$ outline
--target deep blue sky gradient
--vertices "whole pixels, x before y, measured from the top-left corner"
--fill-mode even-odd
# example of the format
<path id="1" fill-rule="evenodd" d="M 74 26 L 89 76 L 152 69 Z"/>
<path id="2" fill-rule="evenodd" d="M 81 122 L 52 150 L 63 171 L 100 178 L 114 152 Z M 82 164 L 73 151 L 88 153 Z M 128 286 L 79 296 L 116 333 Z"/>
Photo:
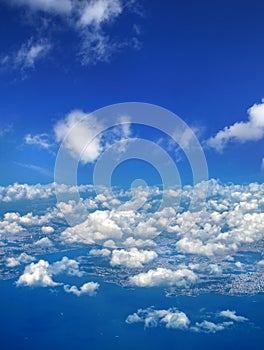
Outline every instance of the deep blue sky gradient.
<path id="1" fill-rule="evenodd" d="M 15 182 L 51 182 L 53 177 L 24 167 L 16 163 L 31 164 L 46 168 L 48 173 L 53 173 L 54 155 L 23 143 L 24 134 L 51 133 L 53 125 L 75 107 L 89 112 L 101 107 L 119 102 L 138 101 L 156 104 L 166 108 L 177 114 L 191 126 L 198 126 L 201 131 L 199 137 L 202 142 L 226 126 L 247 119 L 246 110 L 255 103 L 259 103 L 264 96 L 264 27 L 263 20 L 264 2 L 259 0 L 247 1 L 171 1 L 139 0 L 142 15 L 131 14 L 120 18 L 115 24 L 106 29 L 109 35 L 126 32 L 127 27 L 136 24 L 140 27 L 141 48 L 137 50 L 128 47 L 116 52 L 109 62 L 103 62 L 88 66 L 81 66 L 73 53 L 75 42 L 74 34 L 68 30 L 54 32 L 55 49 L 31 71 L 25 79 L 21 78 L 20 72 L 1 69 L 0 84 L 0 128 L 12 124 L 12 131 L 0 137 L 1 185 Z M 213 150 L 205 149 L 208 162 L 210 176 L 226 181 L 240 182 L 263 181 L 263 176 L 260 167 L 263 154 L 263 141 L 231 144 L 220 155 Z M 23 17 L 24 9 L 10 8 L 1 0 L 0 7 L 0 54 L 4 55 L 30 37 L 35 30 Z"/>

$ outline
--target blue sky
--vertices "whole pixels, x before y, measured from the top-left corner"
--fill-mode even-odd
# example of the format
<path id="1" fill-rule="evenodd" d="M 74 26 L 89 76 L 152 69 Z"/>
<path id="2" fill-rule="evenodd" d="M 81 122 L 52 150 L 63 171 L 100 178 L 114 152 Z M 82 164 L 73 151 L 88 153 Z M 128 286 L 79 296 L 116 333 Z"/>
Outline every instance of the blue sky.
<path id="1" fill-rule="evenodd" d="M 1 169 L 0 182 L 3 186 L 14 182 L 45 183 L 53 181 L 53 169 L 59 142 L 54 136 L 55 127 L 62 119 L 66 124 L 67 116 L 72 110 L 81 110 L 87 113 L 111 104 L 134 101 L 156 104 L 170 110 L 179 116 L 193 129 L 204 148 L 209 170 L 209 176 L 227 182 L 231 181 L 240 183 L 263 180 L 262 164 L 264 139 L 264 108 L 262 102 L 264 95 L 264 48 L 262 44 L 264 31 L 263 18 L 263 1 L 162 1 L 125 1 L 117 0 L 79 1 L 1 0 L 0 5 L 0 65 L 0 153 Z M 81 182 L 90 181 L 90 177 L 91 165 L 86 164 Z M 184 171 L 184 167 L 173 151 L 167 148 L 168 153 L 175 159 L 180 170 Z M 129 164 L 120 179 L 132 173 Z M 225 128 L 225 133 L 215 138 L 215 142 L 207 142 Z M 153 130 L 145 130 L 146 137 L 153 139 Z M 147 166 L 144 172 L 154 176 Z M 246 111 L 255 104 L 255 108 Z"/>

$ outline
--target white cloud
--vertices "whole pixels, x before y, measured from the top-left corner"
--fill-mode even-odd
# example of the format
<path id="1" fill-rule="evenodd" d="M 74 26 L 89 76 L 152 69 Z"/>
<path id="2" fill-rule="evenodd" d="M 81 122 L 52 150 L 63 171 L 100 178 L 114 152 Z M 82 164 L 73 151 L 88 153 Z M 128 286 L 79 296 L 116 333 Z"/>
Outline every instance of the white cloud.
<path id="1" fill-rule="evenodd" d="M 2 68 L 4 67 L 8 68 L 12 70 L 16 69 L 21 71 L 23 79 L 27 77 L 27 71 L 34 69 L 37 62 L 46 57 L 49 52 L 51 48 L 51 44 L 45 39 L 35 40 L 31 37 L 27 42 L 23 43 L 20 48 L 16 51 L 11 52 L 10 54 L 1 59 Z"/>
<path id="2" fill-rule="evenodd" d="M 57 143 L 58 142 L 62 142 L 67 135 L 64 143 L 66 147 L 72 156 L 76 159 L 80 160 L 84 163 L 94 162 L 100 154 L 102 147 L 100 143 L 101 139 L 101 135 L 97 133 L 99 133 L 101 129 L 101 123 L 92 115 L 85 114 L 83 111 L 76 110 L 67 115 L 65 119 L 60 121 L 55 125 L 54 130 Z"/>
<path id="3" fill-rule="evenodd" d="M 135 313 L 128 316 L 126 320 L 126 323 L 130 324 L 142 322 L 146 328 L 151 327 L 156 327 L 164 324 L 166 328 L 177 329 L 187 329 L 190 323 L 188 318 L 185 313 L 179 311 L 175 308 L 171 308 L 167 310 L 156 310 L 153 308 L 148 308 L 146 309 L 140 309 Z"/>
<path id="4" fill-rule="evenodd" d="M 10 3 L 22 6 L 24 5 L 29 7 L 31 10 L 36 11 L 45 11 L 50 12 L 56 14 L 62 14 L 62 15 L 71 13 L 72 7 L 72 0 L 12 0 L 10 2 Z"/>
<path id="5" fill-rule="evenodd" d="M 117 0 L 91 0 L 93 1 L 86 2 L 84 7 L 81 11 L 81 16 L 78 23 L 81 27 L 89 26 L 93 25 L 98 27 L 103 23 L 112 20 L 116 17 L 122 12 L 122 8 L 121 1 Z"/>
<path id="6" fill-rule="evenodd" d="M 44 234 L 50 234 L 54 232 L 54 228 L 50 226 L 43 226 L 42 225 L 41 230 Z"/>
<path id="7" fill-rule="evenodd" d="M 23 264 L 27 264 L 31 262 L 35 261 L 35 258 L 25 253 L 21 253 L 18 257 L 11 257 L 6 259 L 6 266 L 9 267 L 15 267 L 21 265 L 21 263 Z"/>
<path id="8" fill-rule="evenodd" d="M 264 260 L 260 260 L 260 262 L 259 260 L 257 264 L 260 266 L 264 266 Z"/>
<path id="9" fill-rule="evenodd" d="M 134 313 L 129 315 L 126 319 L 126 324 L 143 323 L 145 328 L 162 326 L 163 324 L 167 328 L 171 329 L 175 329 L 188 330 L 193 332 L 214 333 L 224 330 L 234 325 L 234 321 L 241 321 L 243 320 L 232 319 L 232 321 L 218 323 L 207 320 L 204 320 L 200 322 L 196 322 L 193 326 L 191 321 L 184 312 L 179 311 L 177 308 L 169 308 L 168 310 L 160 309 L 155 309 L 152 307 L 144 309 L 140 309 Z M 232 316 L 234 316 L 236 312 L 232 312 Z M 243 321 L 248 319 L 244 318 Z"/>
<path id="10" fill-rule="evenodd" d="M 75 294 L 73 295 L 79 296 L 83 295 L 94 296 L 97 294 L 97 291 L 99 287 L 99 284 L 94 282 L 90 282 L 83 284 L 79 289 L 75 286 L 64 285 L 64 288 L 65 292 Z"/>
<path id="11" fill-rule="evenodd" d="M 17 286 L 22 286 L 43 287 L 52 287 L 57 286 L 60 284 L 53 281 L 51 271 L 50 273 L 49 268 L 50 266 L 48 262 L 41 259 L 36 264 L 32 263 L 30 265 L 26 266 L 24 273 L 20 276 L 17 282 L 16 281 Z"/>
<path id="12" fill-rule="evenodd" d="M 128 237 L 123 243 L 124 246 L 129 248 L 130 247 L 143 247 L 150 246 L 148 247 L 155 246 L 156 246 L 156 243 L 152 240 L 148 239 L 146 240 L 140 239 L 136 239 L 132 237 Z"/>
<path id="13" fill-rule="evenodd" d="M 53 247 L 53 243 L 52 242 L 48 237 L 43 237 L 45 238 L 42 238 L 39 240 L 35 242 L 34 241 L 34 245 L 42 248 L 48 248 Z"/>
<path id="14" fill-rule="evenodd" d="M 255 104 L 248 109 L 248 121 L 242 122 L 237 122 L 231 126 L 227 126 L 222 130 L 218 132 L 215 136 L 210 138 L 207 142 L 208 146 L 214 148 L 218 151 L 221 152 L 226 146 L 230 141 L 234 141 L 242 143 L 249 141 L 256 141 L 261 140 L 264 136 L 264 100 L 259 104 Z"/>
<path id="15" fill-rule="evenodd" d="M 197 275 L 192 271 L 186 268 L 181 268 L 177 270 L 172 270 L 164 268 L 158 268 L 154 270 L 151 269 L 147 272 L 140 273 L 129 278 L 130 284 L 140 287 L 168 286 L 187 287 L 197 281 Z"/>
<path id="16" fill-rule="evenodd" d="M 247 317 L 241 316 L 236 315 L 236 311 L 232 311 L 227 309 L 228 310 L 224 310 L 219 313 L 219 316 L 231 319 L 232 321 L 239 322 L 243 322 L 249 320 L 246 318 Z"/>
<path id="17" fill-rule="evenodd" d="M 112 251 L 112 255 L 110 263 L 113 266 L 124 266 L 130 268 L 140 268 L 144 266 L 142 265 L 148 263 L 154 260 L 158 256 L 156 252 L 147 250 L 139 250 L 136 248 L 131 248 L 130 250 L 126 250 L 122 249 L 118 250 L 114 250 Z"/>
<path id="18" fill-rule="evenodd" d="M 34 12 L 34 16 L 31 16 L 30 24 L 37 29 L 38 33 L 43 37 L 52 37 L 56 28 L 58 32 L 65 29 L 70 30 L 77 36 L 78 40 L 76 55 L 83 65 L 94 64 L 108 61 L 113 52 L 128 46 L 138 49 L 140 47 L 138 37 L 141 33 L 134 30 L 132 25 L 129 34 L 130 40 L 124 39 L 127 33 L 122 33 L 122 37 L 115 35 L 115 37 L 110 36 L 107 30 L 110 24 L 113 25 L 118 24 L 119 16 L 123 15 L 127 12 L 135 12 L 135 4 L 122 0 L 12 0 L 10 1 L 6 0 L 7 4 L 20 7 L 23 6 L 23 11 L 30 15 Z M 48 52 L 52 45 L 44 47 L 45 40 L 35 41 L 34 45 L 24 44 L 13 59 L 8 53 L 1 58 L 1 64 L 12 66 L 16 60 L 16 68 L 21 68 L 25 71 L 29 67 L 33 68 L 35 64 L 36 59 L 44 56 L 44 50 Z M 61 22 L 60 26 L 58 20 L 54 26 L 55 18 L 60 16 Z M 54 48 L 58 45 L 59 41 L 57 38 Z M 30 43 L 32 44 L 34 40 L 30 39 Z M 106 29 L 105 23 L 108 25 Z"/>
<path id="19" fill-rule="evenodd" d="M 111 255 L 111 251 L 108 249 L 105 248 L 101 249 L 94 249 L 90 250 L 89 254 L 94 256 L 103 257 L 109 257 Z"/>
<path id="20" fill-rule="evenodd" d="M 66 256 L 61 259 L 61 260 L 56 262 L 51 265 L 50 266 L 49 271 L 54 275 L 65 273 L 69 275 L 74 276 L 81 277 L 83 274 L 84 273 L 79 270 L 79 264 L 76 260 L 67 258 Z"/>
<path id="21" fill-rule="evenodd" d="M 27 134 L 24 138 L 26 144 L 35 145 L 37 145 L 41 147 L 41 148 L 48 149 L 53 145 L 50 143 L 48 134 L 44 133 L 41 134 L 34 135 L 32 136 L 31 134 Z"/>
<path id="22" fill-rule="evenodd" d="M 53 280 L 53 276 L 64 273 L 73 276 L 81 277 L 83 274 L 79 269 L 79 263 L 72 259 L 66 258 L 68 257 L 63 257 L 62 260 L 54 262 L 55 263 L 51 264 L 49 262 L 42 259 L 36 263 L 32 263 L 25 267 L 24 273 L 20 276 L 17 282 L 16 281 L 17 286 L 48 287 L 53 287 L 57 286 L 62 285 L 62 283 L 58 283 Z"/>
<path id="23" fill-rule="evenodd" d="M 102 211 L 97 210 L 95 212 L 88 214 L 88 218 L 82 223 L 73 227 L 67 228 L 61 235 L 62 241 L 73 242 L 81 242 L 91 244 L 111 239 L 120 239 L 123 234 L 121 229 L 115 219 L 115 212 L 111 212 L 106 210 Z M 122 213 L 117 213 L 119 217 L 123 217 Z"/>
<path id="24" fill-rule="evenodd" d="M 216 323 L 209 321 L 205 320 L 201 322 L 196 322 L 194 326 L 190 329 L 196 332 L 213 333 L 214 333 L 225 330 L 227 328 L 233 325 L 233 322 L 230 322 Z"/>
<path id="25" fill-rule="evenodd" d="M 38 184 L 34 185 L 22 184 L 15 183 L 6 187 L 0 187 L 0 200 L 5 201 L 3 202 L 8 202 L 20 200 L 31 200 L 39 198 L 48 198 L 55 195 L 54 186 L 53 184 L 46 185 L 42 185 Z"/>

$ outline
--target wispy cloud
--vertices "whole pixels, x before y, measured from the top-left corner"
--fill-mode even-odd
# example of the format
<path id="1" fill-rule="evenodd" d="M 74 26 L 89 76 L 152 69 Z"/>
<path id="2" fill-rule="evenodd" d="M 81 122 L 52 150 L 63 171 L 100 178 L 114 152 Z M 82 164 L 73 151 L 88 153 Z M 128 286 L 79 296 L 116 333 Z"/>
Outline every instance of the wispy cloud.
<path id="1" fill-rule="evenodd" d="M 43 134 L 30 135 L 32 134 L 27 134 L 24 138 L 25 143 L 31 145 L 36 145 L 44 149 L 48 149 L 52 147 L 53 145 L 50 140 L 49 135 L 45 133 L 41 133 Z"/>
<path id="2" fill-rule="evenodd" d="M 54 48 L 60 43 L 58 39 L 56 45 L 52 45 L 52 38 L 57 28 L 60 32 L 65 29 L 70 30 L 78 37 L 79 44 L 77 45 L 76 58 L 80 61 L 82 65 L 96 64 L 97 62 L 108 61 L 114 52 L 128 46 L 138 49 L 140 47 L 138 37 L 141 32 L 133 30 L 136 28 L 132 26 L 128 37 L 124 38 L 128 35 L 122 31 L 122 35 L 112 38 L 110 26 L 116 25 L 120 16 L 137 10 L 136 1 L 111 0 L 12 0 L 7 4 L 19 7 L 24 9 L 25 13 L 32 17 L 30 23 L 36 31 L 38 39 L 31 38 L 25 43 L 15 52 L 3 56 L 0 60 L 1 65 L 5 67 L 11 67 L 19 69 L 23 72 L 34 68 L 37 61 L 44 57 Z M 39 25 L 43 20 L 48 21 L 56 26 Z M 49 42 L 43 38 L 51 38 Z"/>
<path id="3" fill-rule="evenodd" d="M 13 162 L 17 165 L 24 168 L 31 170 L 35 172 L 37 172 L 45 176 L 52 178 L 53 176 L 53 172 L 48 169 L 37 165 L 24 163 L 17 162 Z"/>
<path id="4" fill-rule="evenodd" d="M 12 124 L 8 124 L 6 125 L 0 126 L 0 138 L 11 132 L 13 130 L 13 126 Z"/>
<path id="5" fill-rule="evenodd" d="M 35 11 L 39 11 L 39 10 L 56 14 L 67 14 L 71 12 L 72 8 L 72 0 L 21 0 L 9 0 L 11 4 L 12 4 L 20 6 L 26 6 L 32 10 Z"/>
<path id="6" fill-rule="evenodd" d="M 49 52 L 51 48 L 51 44 L 46 40 L 43 39 L 39 40 L 35 40 L 31 37 L 27 42 L 23 43 L 19 49 L 1 58 L 0 63 L 2 68 L 8 68 L 12 70 L 20 70 L 24 79 L 27 75 L 28 70 L 34 70 L 37 62 L 46 57 Z"/>

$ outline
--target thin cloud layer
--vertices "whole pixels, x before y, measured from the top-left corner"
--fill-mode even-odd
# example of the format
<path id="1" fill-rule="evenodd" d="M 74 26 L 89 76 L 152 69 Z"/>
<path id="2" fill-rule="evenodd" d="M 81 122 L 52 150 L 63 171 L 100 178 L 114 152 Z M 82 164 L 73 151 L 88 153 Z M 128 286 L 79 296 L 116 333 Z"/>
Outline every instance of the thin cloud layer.
<path id="1" fill-rule="evenodd" d="M 36 31 L 36 35 L 26 40 L 17 50 L 2 56 L 1 61 L 2 66 L 11 69 L 21 70 L 24 79 L 28 71 L 34 69 L 37 62 L 55 50 L 59 43 L 56 38 L 56 45 L 52 43 L 55 32 L 59 33 L 66 29 L 71 31 L 77 37 L 79 42 L 77 51 L 75 53 L 75 58 L 83 65 L 95 64 L 99 62 L 107 62 L 115 51 L 128 46 L 138 48 L 138 33 L 132 30 L 125 39 L 126 34 L 113 37 L 111 35 L 111 26 L 118 25 L 119 17 L 125 13 L 133 10 L 132 2 L 126 2 L 122 0 L 15 0 L 11 0 L 7 5 L 26 11 L 27 16 L 31 18 L 29 23 Z"/>
<path id="2" fill-rule="evenodd" d="M 26 79 L 28 71 L 34 70 L 36 65 L 39 61 L 44 59 L 49 53 L 52 47 L 49 41 L 43 38 L 38 40 L 33 38 L 31 38 L 24 43 L 23 43 L 19 49 L 8 54 L 0 58 L 0 62 L 2 67 L 7 67 L 12 70 L 17 70 L 21 71 L 22 77 Z"/>

